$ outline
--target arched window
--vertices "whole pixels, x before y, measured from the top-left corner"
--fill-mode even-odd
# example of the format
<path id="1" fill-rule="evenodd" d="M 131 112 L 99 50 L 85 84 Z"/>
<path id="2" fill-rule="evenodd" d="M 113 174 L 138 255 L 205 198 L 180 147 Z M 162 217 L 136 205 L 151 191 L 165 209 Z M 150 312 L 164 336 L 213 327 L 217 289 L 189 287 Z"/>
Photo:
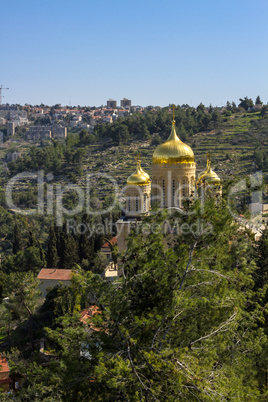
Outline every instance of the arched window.
<path id="1" fill-rule="evenodd" d="M 129 195 L 128 197 L 128 210 L 130 213 L 131 209 L 131 199 Z"/>
<path id="2" fill-rule="evenodd" d="M 184 178 L 182 181 L 182 187 L 183 185 L 182 192 L 183 197 L 188 197 L 189 195 L 189 182 L 187 178 Z"/>
<path id="3" fill-rule="evenodd" d="M 175 193 L 176 197 L 175 198 L 175 205 L 176 207 L 180 207 L 181 206 L 180 201 L 181 196 L 180 191 L 180 183 L 178 180 L 177 185 L 177 187 Z"/>
<path id="4" fill-rule="evenodd" d="M 147 196 L 148 195 L 144 194 L 144 204 L 143 209 L 145 213 L 147 210 Z"/>
<path id="5" fill-rule="evenodd" d="M 183 197 L 186 197 L 186 179 L 183 179 L 182 182 L 182 193 Z"/>
<path id="6" fill-rule="evenodd" d="M 136 197 L 136 212 L 140 211 L 139 210 L 139 199 L 137 195 Z"/>

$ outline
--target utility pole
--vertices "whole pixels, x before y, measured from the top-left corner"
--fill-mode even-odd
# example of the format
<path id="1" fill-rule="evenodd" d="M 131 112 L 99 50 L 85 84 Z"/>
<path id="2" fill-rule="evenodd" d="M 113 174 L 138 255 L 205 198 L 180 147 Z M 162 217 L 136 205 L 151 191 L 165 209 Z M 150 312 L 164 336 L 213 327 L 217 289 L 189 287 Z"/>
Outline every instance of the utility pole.
<path id="1" fill-rule="evenodd" d="M 0 87 L 0 106 L 2 103 L 2 99 L 4 96 L 3 97 L 2 93 L 3 88 L 4 90 L 8 90 L 10 88 L 4 88 L 2 84 Z"/>

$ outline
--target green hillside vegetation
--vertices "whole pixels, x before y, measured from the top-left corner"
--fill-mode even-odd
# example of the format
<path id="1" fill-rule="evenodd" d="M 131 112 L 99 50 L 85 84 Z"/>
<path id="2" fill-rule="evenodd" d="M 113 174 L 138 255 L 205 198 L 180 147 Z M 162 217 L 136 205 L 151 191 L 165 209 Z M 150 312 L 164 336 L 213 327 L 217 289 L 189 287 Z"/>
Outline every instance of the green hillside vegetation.
<path id="1" fill-rule="evenodd" d="M 10 175 L 25 171 L 35 171 L 43 168 L 46 173 L 53 173 L 56 181 L 82 183 L 84 174 L 95 172 L 108 173 L 118 180 L 118 185 L 124 185 L 128 176 L 135 168 L 135 157 L 139 151 L 141 155 L 142 164 L 150 174 L 152 155 L 157 145 L 169 137 L 172 117 L 168 108 L 155 112 L 148 111 L 145 115 L 134 113 L 131 117 L 121 118 L 111 124 L 100 124 L 96 126 L 92 134 L 83 129 L 80 133 L 70 133 L 65 143 L 55 141 L 50 145 L 41 144 L 40 147 L 33 146 L 29 148 L 25 143 L 18 144 L 16 149 L 22 151 L 23 157 L 18 161 L 9 163 Z M 238 177 L 259 170 L 268 173 L 268 158 L 267 143 L 268 121 L 260 112 L 246 112 L 240 108 L 234 107 L 220 114 L 217 109 L 211 108 L 210 112 L 205 111 L 204 105 L 199 105 L 196 109 L 187 107 L 176 109 L 175 114 L 177 132 L 180 138 L 193 148 L 197 165 L 197 172 L 203 171 L 206 164 L 206 153 L 210 152 L 215 170 L 223 180 Z"/>
<path id="2" fill-rule="evenodd" d="M 241 231 L 233 221 L 224 203 L 216 208 L 213 202 L 208 202 L 203 212 L 199 207 L 199 203 L 193 206 L 191 215 L 183 216 L 176 213 L 168 217 L 171 225 L 177 225 L 178 231 L 173 236 L 173 247 L 167 249 L 163 246 L 166 236 L 164 232 L 150 233 L 145 238 L 142 231 L 133 233 L 128 242 L 128 250 L 123 261 L 123 276 L 116 282 L 105 282 L 91 271 L 84 272 L 78 265 L 74 265 L 72 282 L 68 288 L 59 287 L 51 291 L 44 302 L 39 297 L 36 280 L 32 272 L 22 273 L 10 273 L 3 294 L 10 299 L 0 305 L 1 334 L 7 340 L 4 345 L 13 375 L 24 385 L 15 395 L 1 396 L 1 400 L 58 401 L 179 401 L 210 401 L 235 400 L 266 401 L 268 396 L 267 381 L 267 268 L 267 228 L 259 243 L 255 243 L 247 231 Z M 92 327 L 81 323 L 79 311 L 94 301 L 100 312 L 90 320 Z M 205 229 L 197 233 L 184 233 L 179 230 L 182 224 L 194 225 L 201 220 Z M 164 212 L 146 218 L 146 225 L 163 225 L 168 216 Z M 39 351 L 39 339 L 46 338 L 45 353 Z M 206 229 L 208 224 L 213 226 L 213 231 Z"/>

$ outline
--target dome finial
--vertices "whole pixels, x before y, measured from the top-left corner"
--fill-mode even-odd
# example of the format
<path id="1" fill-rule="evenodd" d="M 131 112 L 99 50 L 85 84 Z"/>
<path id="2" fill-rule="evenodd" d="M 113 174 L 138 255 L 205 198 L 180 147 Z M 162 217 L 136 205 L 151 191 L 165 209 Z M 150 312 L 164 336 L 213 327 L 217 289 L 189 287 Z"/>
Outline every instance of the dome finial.
<path id="1" fill-rule="evenodd" d="M 174 105 L 176 104 L 172 104 L 171 106 L 173 110 L 173 119 L 172 124 L 175 125 L 175 109 L 176 109 L 178 108 Z"/>
<path id="2" fill-rule="evenodd" d="M 207 172 L 209 172 L 211 167 L 211 161 L 210 152 L 207 152 Z"/>
<path id="3" fill-rule="evenodd" d="M 139 167 L 141 164 L 141 154 L 142 153 L 138 152 L 135 159 L 136 159 L 137 166 Z"/>

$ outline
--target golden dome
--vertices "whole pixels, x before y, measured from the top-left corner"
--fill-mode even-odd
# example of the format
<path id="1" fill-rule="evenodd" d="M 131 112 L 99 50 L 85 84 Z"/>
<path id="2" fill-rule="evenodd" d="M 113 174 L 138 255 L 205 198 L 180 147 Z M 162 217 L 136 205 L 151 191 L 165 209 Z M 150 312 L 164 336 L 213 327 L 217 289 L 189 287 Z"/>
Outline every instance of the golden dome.
<path id="1" fill-rule="evenodd" d="M 140 161 L 137 161 L 137 168 L 135 172 L 130 176 L 128 177 L 127 181 L 127 185 L 147 185 L 151 183 L 149 175 L 141 168 L 141 164 Z"/>
<path id="2" fill-rule="evenodd" d="M 221 183 L 221 181 L 219 177 L 211 168 L 211 165 L 210 156 L 208 152 L 207 159 L 207 166 L 205 171 L 201 173 L 198 179 L 198 183 L 205 182 L 209 184 L 220 185 Z"/>
<path id="3" fill-rule="evenodd" d="M 167 141 L 157 147 L 153 154 L 153 163 L 194 163 L 194 154 L 191 148 L 186 144 L 181 141 L 178 137 L 176 133 L 175 126 L 175 120 L 173 120 L 172 125 L 171 133 Z"/>

